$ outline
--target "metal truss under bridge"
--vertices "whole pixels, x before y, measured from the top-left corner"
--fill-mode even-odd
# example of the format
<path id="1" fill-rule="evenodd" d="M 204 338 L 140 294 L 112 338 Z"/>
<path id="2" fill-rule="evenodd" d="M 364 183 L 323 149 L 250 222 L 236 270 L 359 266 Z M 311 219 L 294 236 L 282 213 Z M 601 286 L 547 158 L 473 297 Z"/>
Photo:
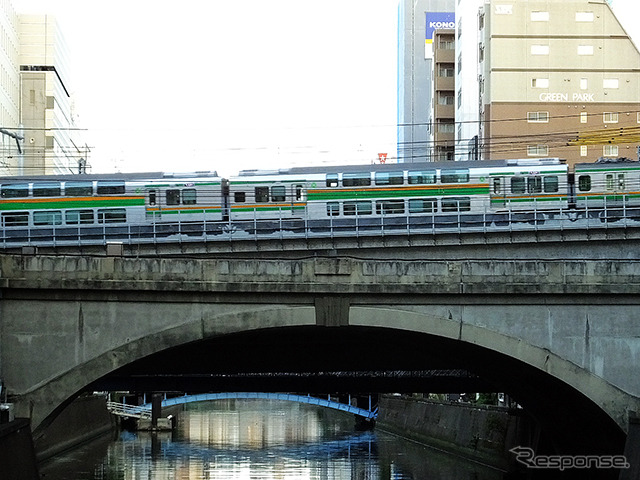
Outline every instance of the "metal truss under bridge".
<path id="1" fill-rule="evenodd" d="M 179 397 L 169 398 L 162 401 L 161 406 L 166 407 L 195 402 L 229 399 L 252 399 L 281 400 L 302 403 L 330 408 L 353 414 L 364 418 L 368 420 L 376 420 L 378 415 L 378 407 L 372 408 L 371 403 L 371 397 L 369 397 L 369 409 L 365 409 L 331 400 L 330 398 L 324 398 L 284 393 L 267 393 L 245 392 L 226 392 L 222 393 L 216 393 L 185 395 Z M 141 409 L 151 409 L 151 403 L 147 403 L 140 406 Z"/>

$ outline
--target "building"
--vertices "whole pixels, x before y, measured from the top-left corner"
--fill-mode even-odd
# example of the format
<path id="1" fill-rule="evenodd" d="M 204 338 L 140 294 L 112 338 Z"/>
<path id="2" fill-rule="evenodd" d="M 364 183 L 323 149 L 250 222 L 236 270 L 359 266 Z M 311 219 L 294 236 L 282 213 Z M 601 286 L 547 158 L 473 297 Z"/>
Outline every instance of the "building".
<path id="1" fill-rule="evenodd" d="M 458 13 L 457 36 L 458 70 L 456 122 L 460 125 L 456 132 L 456 158 L 460 160 L 472 158 L 474 138 L 477 134 L 478 155 L 482 159 L 556 157 L 565 158 L 571 164 L 583 161 L 591 162 L 600 157 L 636 157 L 636 143 L 625 140 L 624 132 L 640 126 L 640 53 L 605 1 L 575 0 L 512 0 L 508 2 L 493 0 L 476 1 L 468 0 Z M 612 144 L 601 133 L 608 130 L 620 133 L 624 133 Z"/>
<path id="2" fill-rule="evenodd" d="M 86 167 L 88 148 L 81 141 L 75 126 L 70 83 L 71 79 L 68 49 L 62 32 L 54 16 L 48 15 L 19 15 L 19 31 L 20 53 L 19 61 L 21 89 L 20 110 L 25 139 L 24 148 L 24 174 L 80 173 Z"/>
<path id="3" fill-rule="evenodd" d="M 439 28 L 451 27 L 456 0 L 399 0 L 398 41 L 398 158 L 398 162 L 415 162 L 432 160 L 433 152 L 433 130 L 430 126 L 432 111 L 433 79 L 433 33 Z"/>
<path id="4" fill-rule="evenodd" d="M 430 118 L 432 151 L 432 161 L 453 161 L 455 149 L 454 141 L 455 127 L 455 78 L 454 74 L 455 68 L 455 29 L 439 29 L 434 32 L 433 41 L 433 87 L 431 117 Z"/>
<path id="5" fill-rule="evenodd" d="M 20 80 L 18 68 L 19 47 L 18 28 L 18 17 L 10 2 L 0 2 L 0 9 L 0 153 L 0 175 L 15 174 L 22 163 L 22 132 L 20 126 L 19 106 L 20 102 Z"/>

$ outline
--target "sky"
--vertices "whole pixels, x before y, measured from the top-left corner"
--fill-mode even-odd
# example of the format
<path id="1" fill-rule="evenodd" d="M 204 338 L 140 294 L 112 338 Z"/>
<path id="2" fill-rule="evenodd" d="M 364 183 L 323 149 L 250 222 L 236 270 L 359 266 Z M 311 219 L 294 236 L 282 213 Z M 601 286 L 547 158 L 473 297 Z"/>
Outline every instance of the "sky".
<path id="1" fill-rule="evenodd" d="M 223 175 L 232 175 L 243 169 L 274 169 L 297 165 L 377 162 L 379 152 L 396 156 L 397 0 L 324 0 L 318 3 L 305 0 L 183 0 L 171 2 L 159 0 L 112 0 L 103 3 L 84 0 L 12 0 L 18 13 L 53 13 L 60 22 L 69 47 L 73 77 L 70 81 L 77 117 L 77 127 L 86 128 L 84 139 L 91 148 L 89 159 L 93 173 L 148 171 L 183 172 L 214 170 Z M 640 33 L 637 20 L 640 7 L 638 0 L 612 0 L 614 10 L 639 47 Z"/>

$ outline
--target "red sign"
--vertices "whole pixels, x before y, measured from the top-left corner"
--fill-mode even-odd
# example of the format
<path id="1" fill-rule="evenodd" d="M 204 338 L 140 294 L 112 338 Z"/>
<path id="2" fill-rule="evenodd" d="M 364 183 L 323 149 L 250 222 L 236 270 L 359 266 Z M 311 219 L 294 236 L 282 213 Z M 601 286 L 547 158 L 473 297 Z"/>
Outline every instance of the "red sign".
<path id="1" fill-rule="evenodd" d="M 383 164 L 386 163 L 387 155 L 387 153 L 378 153 L 379 161 L 379 163 Z"/>

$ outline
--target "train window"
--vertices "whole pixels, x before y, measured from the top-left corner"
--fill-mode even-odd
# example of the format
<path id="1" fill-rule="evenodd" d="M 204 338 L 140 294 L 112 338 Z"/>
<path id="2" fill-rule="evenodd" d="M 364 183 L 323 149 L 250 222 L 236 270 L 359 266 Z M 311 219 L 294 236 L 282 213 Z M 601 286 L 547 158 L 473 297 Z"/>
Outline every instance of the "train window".
<path id="1" fill-rule="evenodd" d="M 340 207 L 338 202 L 327 202 L 326 207 L 328 216 L 338 216 L 340 213 Z"/>
<path id="2" fill-rule="evenodd" d="M 591 179 L 590 175 L 580 175 L 578 179 L 578 187 L 579 191 L 590 191 L 591 189 Z"/>
<path id="3" fill-rule="evenodd" d="M 279 185 L 271 187 L 271 200 L 275 202 L 284 202 L 286 197 L 286 193 L 285 186 Z"/>
<path id="4" fill-rule="evenodd" d="M 441 183 L 465 183 L 469 181 L 469 173 L 468 169 L 463 169 L 459 170 L 451 170 L 441 171 Z"/>
<path id="5" fill-rule="evenodd" d="M 520 194 L 525 193 L 526 189 L 526 179 L 523 177 L 512 177 L 510 181 L 511 193 L 514 194 Z"/>
<path id="6" fill-rule="evenodd" d="M 0 189 L 0 194 L 2 198 L 13 198 L 28 197 L 29 188 L 27 184 L 3 184 Z"/>
<path id="7" fill-rule="evenodd" d="M 539 176 L 534 176 L 532 177 L 528 177 L 527 180 L 527 192 L 530 193 L 538 193 L 542 192 L 542 178 Z"/>
<path id="8" fill-rule="evenodd" d="M 501 186 L 501 179 L 499 178 L 493 178 L 493 193 L 496 194 L 500 194 Z"/>
<path id="9" fill-rule="evenodd" d="M 47 197 L 60 196 L 61 192 L 61 185 L 58 183 L 34 183 L 32 189 L 34 197 Z"/>
<path id="10" fill-rule="evenodd" d="M 337 187 L 338 185 L 338 174 L 327 174 L 326 177 L 326 186 L 329 187 Z"/>
<path id="11" fill-rule="evenodd" d="M 65 196 L 89 196 L 93 195 L 93 186 L 92 182 L 65 182 Z"/>
<path id="12" fill-rule="evenodd" d="M 372 214 L 372 206 L 370 201 L 352 201 L 350 202 L 344 202 L 343 207 L 343 215 L 368 215 Z"/>
<path id="13" fill-rule="evenodd" d="M 156 204 L 157 199 L 156 194 L 156 190 L 149 190 L 148 193 L 148 202 L 150 206 L 155 206 Z"/>
<path id="14" fill-rule="evenodd" d="M 556 176 L 545 176 L 543 180 L 544 180 L 544 192 L 549 193 L 558 192 L 559 190 L 559 186 L 558 177 Z"/>
<path id="15" fill-rule="evenodd" d="M 97 194 L 102 195 L 121 194 L 125 193 L 125 181 L 97 181 Z"/>
<path id="16" fill-rule="evenodd" d="M 618 174 L 618 191 L 624 191 L 625 187 L 625 175 L 623 174 Z"/>
<path id="17" fill-rule="evenodd" d="M 342 183 L 343 187 L 363 186 L 367 186 L 371 185 L 371 176 L 369 172 L 364 172 L 360 173 L 347 173 L 343 174 Z"/>
<path id="18" fill-rule="evenodd" d="M 443 198 L 441 202 L 441 207 L 443 212 L 463 212 L 471 210 L 470 199 L 469 197 L 453 197 L 451 198 Z"/>
<path id="19" fill-rule="evenodd" d="M 244 203 L 246 200 L 246 196 L 245 192 L 240 191 L 234 193 L 234 201 L 237 203 Z"/>
<path id="20" fill-rule="evenodd" d="M 178 189 L 167 189 L 165 193 L 166 195 L 166 204 L 169 205 L 179 205 L 180 203 L 180 190 Z"/>
<path id="21" fill-rule="evenodd" d="M 436 170 L 428 170 L 426 171 L 408 171 L 408 184 L 436 184 Z"/>
<path id="22" fill-rule="evenodd" d="M 94 214 L 93 210 L 70 210 L 65 212 L 65 223 L 69 225 L 86 224 L 90 224 L 94 223 Z"/>
<path id="23" fill-rule="evenodd" d="M 296 201 L 298 201 L 302 199 L 302 192 L 303 186 L 301 185 L 296 185 L 295 188 L 295 197 Z"/>
<path id="24" fill-rule="evenodd" d="M 405 210 L 404 200 L 383 200 L 379 201 L 376 201 L 376 213 L 385 215 L 392 214 L 403 214 Z"/>
<path id="25" fill-rule="evenodd" d="M 97 212 L 98 223 L 122 223 L 126 222 L 126 209 L 99 209 Z"/>
<path id="26" fill-rule="evenodd" d="M 62 225 L 62 211 L 37 211 L 33 213 L 33 222 L 34 226 L 53 225 Z"/>
<path id="27" fill-rule="evenodd" d="M 402 171 L 398 172 L 375 172 L 375 181 L 376 185 L 402 185 L 404 182 L 403 172 Z"/>
<path id="28" fill-rule="evenodd" d="M 2 214 L 2 220 L 3 226 L 7 227 L 16 226 L 27 226 L 28 224 L 29 215 L 28 212 L 7 212 Z"/>
<path id="29" fill-rule="evenodd" d="M 185 205 L 195 205 L 197 202 L 197 196 L 196 189 L 188 188 L 190 189 L 183 189 L 182 192 L 182 203 Z"/>
<path id="30" fill-rule="evenodd" d="M 614 175 L 612 174 L 606 174 L 605 177 L 605 190 L 608 191 L 613 191 L 614 189 Z"/>
<path id="31" fill-rule="evenodd" d="M 262 203 L 270 201 L 269 200 L 269 187 L 255 187 L 255 201 L 258 202 Z"/>
<path id="32" fill-rule="evenodd" d="M 409 213 L 433 213 L 437 211 L 437 198 L 419 198 L 417 199 L 409 199 Z"/>

